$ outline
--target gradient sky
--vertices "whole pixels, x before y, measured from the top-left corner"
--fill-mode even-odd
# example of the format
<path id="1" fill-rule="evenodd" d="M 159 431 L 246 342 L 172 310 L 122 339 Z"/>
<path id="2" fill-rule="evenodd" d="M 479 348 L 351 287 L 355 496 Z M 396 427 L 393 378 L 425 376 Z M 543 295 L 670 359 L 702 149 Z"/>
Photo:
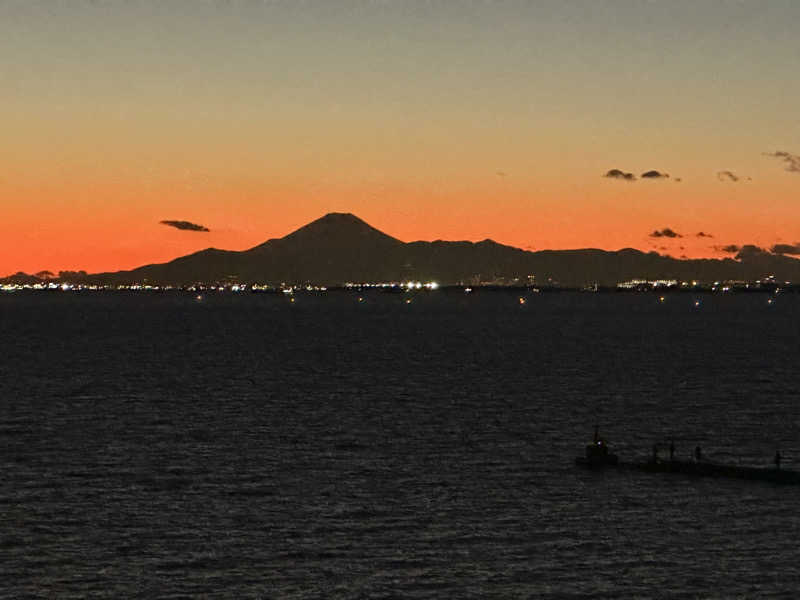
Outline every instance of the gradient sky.
<path id="1" fill-rule="evenodd" d="M 531 1 L 189 1 L 149 2 L 3 0 L 0 4 L 0 208 L 0 274 L 47 269 L 117 270 L 170 259 L 206 247 L 244 249 L 282 235 L 330 211 L 351 212 L 399 239 L 491 239 L 528 249 L 591 247 L 657 249 L 675 256 L 723 256 L 713 245 L 800 241 L 800 174 L 766 152 L 800 153 L 800 34 L 800 3 L 795 0 Z M 612 167 L 639 174 L 652 168 L 672 175 L 669 179 L 626 182 L 602 177 Z M 159 223 L 171 219 L 203 224 L 210 233 L 183 231 Z M 648 234 L 667 226 L 684 238 L 651 238 Z M 735 172 L 740 181 L 719 180 L 719 171 Z"/>

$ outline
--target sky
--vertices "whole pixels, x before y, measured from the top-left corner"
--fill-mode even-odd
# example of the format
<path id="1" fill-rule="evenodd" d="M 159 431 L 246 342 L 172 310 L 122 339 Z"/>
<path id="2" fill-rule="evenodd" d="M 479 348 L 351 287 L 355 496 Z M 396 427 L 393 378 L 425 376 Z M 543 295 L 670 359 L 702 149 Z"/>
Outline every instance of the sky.
<path id="1" fill-rule="evenodd" d="M 111 271 L 164 261 L 208 247 L 241 250 L 285 234 L 329 212 L 351 212 L 399 240 L 493 240 L 526 249 L 637 248 L 681 257 L 724 257 L 723 245 L 752 243 L 763 247 L 800 242 L 800 76 L 799 2 L 793 0 L 377 1 L 172 0 L 168 2 L 0 0 L 0 274 L 62 270 Z M 209 231 L 182 228 L 162 221 L 186 221 Z M 613 168 L 636 178 L 604 177 Z M 651 169 L 670 177 L 641 178 Z M 681 236 L 653 235 L 666 229 Z"/>

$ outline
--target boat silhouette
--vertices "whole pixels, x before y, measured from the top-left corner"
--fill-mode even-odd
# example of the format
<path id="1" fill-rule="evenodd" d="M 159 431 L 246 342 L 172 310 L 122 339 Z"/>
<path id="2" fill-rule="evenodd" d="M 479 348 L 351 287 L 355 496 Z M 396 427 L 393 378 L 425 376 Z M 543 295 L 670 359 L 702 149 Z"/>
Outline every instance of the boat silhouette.
<path id="1" fill-rule="evenodd" d="M 585 447 L 585 455 L 576 457 L 575 462 L 578 466 L 595 469 L 606 468 L 616 468 L 655 473 L 680 474 L 685 476 L 729 478 L 770 482 L 778 484 L 787 484 L 800 485 L 800 472 L 780 468 L 780 453 L 776 453 L 775 466 L 769 467 L 748 466 L 715 462 L 703 458 L 699 447 L 695 449 L 694 460 L 683 460 L 674 458 L 674 445 L 671 444 L 670 459 L 660 459 L 655 444 L 650 460 L 639 462 L 628 462 L 620 461 L 617 455 L 611 452 L 608 443 L 598 435 L 598 428 L 596 426 L 593 442 Z"/>
<path id="2" fill-rule="evenodd" d="M 617 455 L 613 454 L 610 450 L 606 441 L 599 436 L 599 429 L 597 425 L 595 427 L 593 442 L 587 445 L 585 449 L 585 455 L 576 457 L 575 461 L 577 465 L 592 468 L 602 468 L 608 466 L 617 466 L 619 462 Z"/>

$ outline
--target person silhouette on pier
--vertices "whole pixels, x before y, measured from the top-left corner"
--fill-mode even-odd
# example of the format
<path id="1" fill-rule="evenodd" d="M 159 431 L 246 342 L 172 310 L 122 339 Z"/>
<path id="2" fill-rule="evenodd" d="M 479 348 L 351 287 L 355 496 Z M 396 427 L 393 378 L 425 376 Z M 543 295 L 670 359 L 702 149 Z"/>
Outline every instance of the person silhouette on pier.
<path id="1" fill-rule="evenodd" d="M 700 447 L 699 445 L 695 447 L 694 455 L 697 462 L 700 462 L 702 459 L 702 452 Z"/>
<path id="2" fill-rule="evenodd" d="M 774 463 L 776 467 L 776 469 L 780 469 L 780 466 L 782 458 L 781 454 L 779 450 L 776 450 L 775 456 L 774 459 Z"/>

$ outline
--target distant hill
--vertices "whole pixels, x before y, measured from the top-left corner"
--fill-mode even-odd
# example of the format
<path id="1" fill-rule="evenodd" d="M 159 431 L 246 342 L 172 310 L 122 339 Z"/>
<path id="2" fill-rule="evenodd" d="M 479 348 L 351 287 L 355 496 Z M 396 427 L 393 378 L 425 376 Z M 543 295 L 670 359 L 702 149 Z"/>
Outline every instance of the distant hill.
<path id="1" fill-rule="evenodd" d="M 12 275 L 0 279 L 0 285 L 33 285 L 41 283 L 45 280 L 35 275 L 31 275 L 20 271 Z"/>
<path id="2" fill-rule="evenodd" d="M 527 251 L 486 240 L 476 243 L 464 241 L 403 242 L 381 232 L 352 214 L 330 213 L 279 239 L 271 239 L 246 251 L 228 251 L 211 248 L 161 264 L 146 265 L 133 270 L 87 275 L 86 282 L 109 284 L 141 283 L 183 285 L 200 282 L 238 281 L 244 283 L 310 283 L 332 285 L 355 282 L 402 281 L 410 279 L 448 284 L 520 279 L 521 284 L 527 282 L 527 276 L 534 275 L 536 283 L 557 282 L 566 286 L 578 286 L 590 283 L 609 285 L 634 278 L 712 281 L 719 280 L 754 280 L 773 274 L 780 280 L 800 281 L 800 260 L 770 253 L 749 247 L 734 258 L 679 260 L 653 252 L 646 253 L 633 249 L 606 251 L 596 249 Z"/>

